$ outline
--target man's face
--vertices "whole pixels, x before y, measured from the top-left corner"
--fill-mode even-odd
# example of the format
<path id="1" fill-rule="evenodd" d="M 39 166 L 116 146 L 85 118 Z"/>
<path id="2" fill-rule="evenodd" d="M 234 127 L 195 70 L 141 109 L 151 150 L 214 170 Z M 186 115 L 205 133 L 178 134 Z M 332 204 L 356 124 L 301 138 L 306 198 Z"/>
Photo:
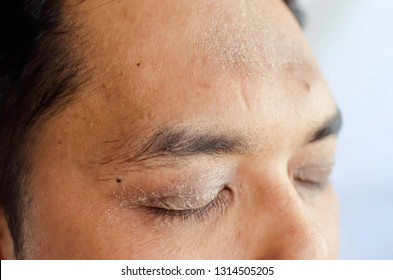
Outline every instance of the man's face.
<path id="1" fill-rule="evenodd" d="M 85 57 L 86 66 L 92 69 L 91 78 L 73 103 L 46 124 L 30 154 L 33 161 L 29 191 L 31 198 L 28 215 L 24 222 L 24 258 L 86 259 L 252 259 L 257 258 L 282 259 L 335 258 L 337 252 L 338 234 L 337 203 L 328 179 L 334 159 L 336 118 L 337 110 L 296 21 L 280 0 L 230 1 L 83 1 L 70 1 L 65 6 L 67 19 L 79 26 L 72 46 Z"/>

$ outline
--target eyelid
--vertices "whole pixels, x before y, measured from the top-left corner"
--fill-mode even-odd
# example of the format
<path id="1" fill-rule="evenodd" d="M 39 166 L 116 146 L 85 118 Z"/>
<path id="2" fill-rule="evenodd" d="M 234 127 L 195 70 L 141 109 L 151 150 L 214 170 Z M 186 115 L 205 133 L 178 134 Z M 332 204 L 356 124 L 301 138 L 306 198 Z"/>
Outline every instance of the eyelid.
<path id="1" fill-rule="evenodd" d="M 205 205 L 199 208 L 191 208 L 180 210 L 171 209 L 158 207 L 146 206 L 142 207 L 142 209 L 153 217 L 162 220 L 168 221 L 168 219 L 172 221 L 178 220 L 182 221 L 186 221 L 191 219 L 195 219 L 199 221 L 203 221 L 208 218 L 213 217 L 217 215 L 227 208 L 228 204 L 230 203 L 231 195 L 229 188 L 224 187 L 216 196 L 215 198 Z"/>
<path id="2" fill-rule="evenodd" d="M 213 191 L 203 193 L 181 194 L 169 196 L 162 196 L 158 195 L 154 197 L 148 198 L 145 204 L 145 206 L 156 208 L 160 208 L 170 210 L 180 211 L 196 209 L 201 208 L 205 206 L 214 200 L 217 196 L 220 190 L 211 190 Z"/>
<path id="3" fill-rule="evenodd" d="M 294 179 L 299 182 L 300 182 L 301 185 L 309 187 L 319 187 L 319 188 L 324 186 L 329 182 L 329 178 L 333 168 L 333 164 L 329 164 L 327 165 L 314 165 L 304 166 L 296 170 L 294 174 Z"/>

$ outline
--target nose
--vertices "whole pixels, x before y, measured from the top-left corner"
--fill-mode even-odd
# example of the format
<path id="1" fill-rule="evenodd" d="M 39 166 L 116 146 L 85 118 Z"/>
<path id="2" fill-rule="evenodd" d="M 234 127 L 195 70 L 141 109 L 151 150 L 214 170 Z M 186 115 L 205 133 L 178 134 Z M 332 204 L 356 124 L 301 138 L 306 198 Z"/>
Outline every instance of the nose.
<path id="1" fill-rule="evenodd" d="M 273 196 L 269 202 L 272 207 L 263 207 L 263 211 L 260 211 L 260 219 L 254 223 L 259 230 L 255 237 L 256 239 L 254 244 L 257 244 L 255 251 L 257 259 L 327 259 L 329 255 L 329 249 L 327 240 L 311 215 L 305 203 L 291 184 L 291 187 L 284 187 Z"/>

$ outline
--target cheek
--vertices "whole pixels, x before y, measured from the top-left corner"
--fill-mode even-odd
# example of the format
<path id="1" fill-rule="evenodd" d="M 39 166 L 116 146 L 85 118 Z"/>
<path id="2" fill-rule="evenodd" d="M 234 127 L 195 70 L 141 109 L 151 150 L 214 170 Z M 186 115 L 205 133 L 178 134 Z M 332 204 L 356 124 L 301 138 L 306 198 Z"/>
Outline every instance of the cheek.
<path id="1" fill-rule="evenodd" d="M 94 257 L 95 253 L 100 250 L 100 246 L 96 246 L 96 242 L 100 237 L 103 222 L 105 219 L 105 209 L 94 194 L 83 191 L 76 191 L 73 187 L 82 189 L 86 186 L 80 185 L 69 186 L 52 184 L 43 186 L 41 183 L 40 188 L 35 189 L 31 205 L 28 229 L 25 234 L 28 236 L 28 247 L 34 250 L 26 252 L 32 255 L 27 257 L 37 259 L 47 258 L 52 259 L 78 259 Z"/>
<path id="2" fill-rule="evenodd" d="M 177 221 L 170 222 L 165 220 L 152 222 L 150 218 L 134 210 L 122 207 L 107 198 L 97 191 L 89 191 L 92 186 L 80 184 L 70 185 L 51 185 L 35 191 L 31 212 L 35 214 L 30 218 L 25 254 L 25 258 L 36 259 L 213 259 L 242 258 L 240 251 L 241 244 L 239 235 L 234 234 L 236 230 L 231 222 L 231 217 L 226 217 L 225 221 L 217 221 L 217 223 L 188 223 Z"/>
<path id="3" fill-rule="evenodd" d="M 110 258 L 123 259 L 238 259 L 243 257 L 240 234 L 233 234 L 239 231 L 234 225 L 233 220 L 230 216 L 226 216 L 225 219 L 218 219 L 211 223 L 203 222 L 165 221 L 152 223 L 146 217 L 124 212 L 119 214 L 118 217 L 114 222 L 118 233 L 113 240 L 112 248 L 122 248 L 116 253 L 110 251 Z M 128 224 L 124 223 L 129 220 Z"/>

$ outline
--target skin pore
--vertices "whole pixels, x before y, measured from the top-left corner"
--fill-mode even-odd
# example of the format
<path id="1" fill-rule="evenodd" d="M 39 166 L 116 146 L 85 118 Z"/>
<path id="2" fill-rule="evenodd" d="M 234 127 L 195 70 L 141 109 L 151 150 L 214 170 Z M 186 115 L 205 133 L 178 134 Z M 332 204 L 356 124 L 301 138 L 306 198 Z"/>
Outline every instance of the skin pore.
<path id="1" fill-rule="evenodd" d="M 92 69 L 91 78 L 73 103 L 47 122 L 38 135 L 29 155 L 34 163 L 30 171 L 29 194 L 31 198 L 28 216 L 22 227 L 23 238 L 22 257 L 30 259 L 324 259 L 336 257 L 338 244 L 338 210 L 335 196 L 328 179 L 333 165 L 337 134 L 340 124 L 340 115 L 295 19 L 281 0 L 219 1 L 90 1 L 68 0 L 65 6 L 66 19 L 79 27 L 70 45 L 85 58 L 87 67 Z"/>

